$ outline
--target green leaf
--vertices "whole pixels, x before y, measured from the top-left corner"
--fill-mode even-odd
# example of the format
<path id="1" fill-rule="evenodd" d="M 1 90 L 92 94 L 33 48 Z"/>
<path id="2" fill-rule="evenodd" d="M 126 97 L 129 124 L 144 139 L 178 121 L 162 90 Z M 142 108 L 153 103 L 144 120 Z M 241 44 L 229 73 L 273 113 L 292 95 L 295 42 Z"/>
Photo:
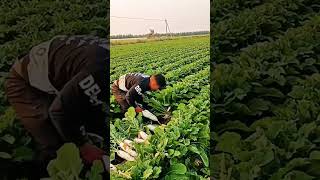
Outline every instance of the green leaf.
<path id="1" fill-rule="evenodd" d="M 110 161 L 116 160 L 115 159 L 115 152 L 111 152 L 110 155 Z"/>
<path id="2" fill-rule="evenodd" d="M 132 107 L 131 106 L 125 114 L 125 118 L 126 117 L 129 119 L 134 119 L 136 115 L 135 108 Z"/>
<path id="3" fill-rule="evenodd" d="M 88 179 L 89 180 L 102 180 L 102 175 L 100 174 L 104 172 L 104 167 L 101 161 L 99 160 L 95 160 L 93 163 L 89 172 L 87 172 L 86 176 Z"/>
<path id="4" fill-rule="evenodd" d="M 252 180 L 258 177 L 259 175 L 260 168 L 257 166 L 251 163 L 247 162 L 240 162 L 240 163 L 236 165 L 236 169 L 237 167 L 239 174 L 240 172 L 240 178 L 238 179 L 248 180 Z"/>
<path id="5" fill-rule="evenodd" d="M 289 96 L 296 99 L 302 99 L 305 94 L 305 89 L 303 87 L 299 86 L 295 86 L 291 89 L 293 90 L 289 93 L 288 92 L 288 96 Z"/>
<path id="6" fill-rule="evenodd" d="M 34 154 L 32 149 L 29 148 L 24 146 L 23 146 L 16 148 L 13 152 L 12 156 L 13 156 L 15 161 L 28 161 L 33 159 L 33 154 Z"/>
<path id="7" fill-rule="evenodd" d="M 176 174 L 169 174 L 171 175 L 166 175 L 165 178 L 165 180 L 189 180 L 189 177 L 184 175 Z"/>
<path id="8" fill-rule="evenodd" d="M 172 164 L 170 167 L 168 175 L 169 174 L 185 174 L 187 171 L 187 169 L 185 165 L 181 163 L 175 163 L 177 164 Z"/>
<path id="9" fill-rule="evenodd" d="M 252 155 L 251 153 L 251 157 L 254 163 L 255 164 L 259 166 L 264 166 L 271 162 L 273 159 L 274 161 L 274 151 L 273 153 L 272 148 L 264 148 L 266 149 L 256 150 Z"/>
<path id="10" fill-rule="evenodd" d="M 312 164 L 307 159 L 303 158 L 296 158 L 294 159 L 293 159 L 286 164 L 285 167 L 279 169 L 276 173 L 271 176 L 270 180 L 276 180 L 283 179 L 283 175 L 284 176 L 289 172 L 294 169 L 299 167 L 303 167 Z"/>
<path id="11" fill-rule="evenodd" d="M 207 155 L 205 150 L 201 148 L 200 150 L 200 154 L 199 154 L 203 162 L 206 167 L 209 167 L 209 159 Z"/>
<path id="12" fill-rule="evenodd" d="M 75 144 L 71 143 L 65 143 L 57 152 L 57 158 L 53 160 L 50 161 L 47 167 L 48 172 L 50 176 L 53 179 L 66 179 L 70 178 L 73 179 L 77 179 L 83 167 L 82 161 L 80 157 L 79 151 Z"/>
<path id="13" fill-rule="evenodd" d="M 156 166 L 153 168 L 153 175 L 154 173 L 153 178 L 158 178 L 161 172 L 161 169 L 163 168 Z"/>
<path id="14" fill-rule="evenodd" d="M 152 167 L 148 167 L 143 173 L 143 179 L 147 179 L 151 176 L 149 175 L 152 175 L 153 171 Z"/>
<path id="15" fill-rule="evenodd" d="M 274 88 L 258 87 L 256 87 L 253 91 L 259 95 L 259 96 L 266 97 L 270 97 L 281 98 L 285 97 L 283 93 L 279 90 Z"/>
<path id="16" fill-rule="evenodd" d="M 235 121 L 228 121 L 220 125 L 217 125 L 217 133 L 220 133 L 218 134 L 225 132 L 225 131 L 238 130 L 246 132 L 248 132 L 253 131 L 248 127 L 247 126 L 247 125 L 237 120 Z"/>
<path id="17" fill-rule="evenodd" d="M 300 171 L 294 171 L 296 170 L 292 171 L 287 174 L 286 175 L 284 178 L 284 180 L 312 180 L 316 178 L 314 177 L 309 175 L 304 172 Z"/>
<path id="18" fill-rule="evenodd" d="M 309 158 L 310 156 L 310 159 L 316 160 L 320 160 L 320 151 L 313 151 L 311 152 Z"/>
<path id="19" fill-rule="evenodd" d="M 308 137 L 311 132 L 315 129 L 317 128 L 317 126 L 315 122 L 313 122 L 304 124 L 303 125 L 299 130 L 298 134 L 302 137 Z"/>
<path id="20" fill-rule="evenodd" d="M 10 159 L 13 157 L 11 155 L 5 152 L 0 152 L 0 158 L 5 159 Z"/>
<path id="21" fill-rule="evenodd" d="M 169 149 L 168 152 L 169 155 L 173 155 L 175 151 L 173 149 Z"/>
<path id="22" fill-rule="evenodd" d="M 195 145 L 190 145 L 188 148 L 190 151 L 196 153 L 196 154 L 200 154 L 199 150 L 198 149 Z"/>
<path id="23" fill-rule="evenodd" d="M 320 171 L 319 173 L 320 165 L 320 160 L 317 160 L 311 159 L 310 163 L 311 162 L 308 166 L 307 164 L 307 167 L 305 168 L 306 170 L 307 171 L 303 171 L 310 175 L 317 177 L 320 177 Z"/>
<path id="24" fill-rule="evenodd" d="M 180 151 L 178 151 L 176 150 L 173 155 L 173 157 L 177 157 L 181 155 Z"/>
<path id="25" fill-rule="evenodd" d="M 219 151 L 227 152 L 235 155 L 236 154 L 240 151 L 241 151 L 240 147 L 241 143 L 241 136 L 239 134 L 232 132 L 225 132 L 220 138 L 218 143 L 216 147 L 216 150 Z"/>
<path id="26" fill-rule="evenodd" d="M 11 134 L 7 134 L 2 137 L 1 138 L 1 139 L 10 144 L 12 144 L 16 141 L 15 140 L 14 136 L 10 135 Z"/>
<path id="27" fill-rule="evenodd" d="M 264 111 L 268 110 L 271 103 L 270 102 L 263 99 L 257 98 L 255 98 L 251 100 L 248 102 L 249 106 L 248 104 L 250 111 L 250 115 L 255 115 L 259 114 L 263 111 Z"/>
<path id="28" fill-rule="evenodd" d="M 13 125 L 13 123 L 16 117 L 15 110 L 14 111 L 13 107 L 10 107 L 5 110 L 4 114 L 1 115 L 0 120 L 0 132 L 1 132 L 8 127 L 12 125 Z"/>

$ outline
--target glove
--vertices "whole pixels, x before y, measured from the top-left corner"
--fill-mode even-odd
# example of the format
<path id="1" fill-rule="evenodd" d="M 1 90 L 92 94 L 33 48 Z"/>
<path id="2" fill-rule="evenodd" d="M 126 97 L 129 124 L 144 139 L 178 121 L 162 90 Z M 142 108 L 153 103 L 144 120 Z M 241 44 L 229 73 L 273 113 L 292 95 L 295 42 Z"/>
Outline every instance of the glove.
<path id="1" fill-rule="evenodd" d="M 158 123 L 158 118 L 153 114 L 149 111 L 147 110 L 143 110 L 142 113 L 143 116 L 153 121 L 157 121 Z"/>
<path id="2" fill-rule="evenodd" d="M 101 160 L 103 155 L 104 155 L 104 151 L 103 150 L 99 148 L 94 145 L 87 143 L 86 143 L 80 147 L 80 153 L 83 160 L 88 164 L 92 164 L 94 160 Z"/>
<path id="3" fill-rule="evenodd" d="M 138 106 L 135 108 L 135 112 L 138 113 L 142 112 L 144 110 Z"/>

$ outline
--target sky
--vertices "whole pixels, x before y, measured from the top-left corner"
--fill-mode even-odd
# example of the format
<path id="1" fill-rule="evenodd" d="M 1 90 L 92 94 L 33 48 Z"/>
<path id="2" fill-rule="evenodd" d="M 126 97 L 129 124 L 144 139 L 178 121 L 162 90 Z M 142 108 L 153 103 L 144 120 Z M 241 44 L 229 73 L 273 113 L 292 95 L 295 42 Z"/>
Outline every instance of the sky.
<path id="1" fill-rule="evenodd" d="M 188 32 L 205 30 L 210 31 L 210 0 L 111 0 L 110 5 L 110 31 L 111 35 L 122 34 L 145 34 L 149 33 L 149 29 L 154 29 L 156 33 L 165 33 L 166 27 L 165 23 L 162 19 L 167 19 L 169 25 L 170 31 L 174 33 L 179 32 Z M 125 18 L 115 18 L 117 17 L 141 18 L 150 19 L 160 19 L 158 20 L 127 19 Z"/>

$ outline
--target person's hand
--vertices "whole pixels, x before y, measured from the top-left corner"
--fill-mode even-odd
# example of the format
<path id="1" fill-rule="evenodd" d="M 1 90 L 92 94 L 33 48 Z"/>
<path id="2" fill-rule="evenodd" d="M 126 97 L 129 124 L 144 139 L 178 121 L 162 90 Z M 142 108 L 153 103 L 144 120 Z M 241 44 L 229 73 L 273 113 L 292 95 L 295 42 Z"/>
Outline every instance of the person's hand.
<path id="1" fill-rule="evenodd" d="M 139 113 L 143 111 L 143 109 L 138 106 L 135 108 L 136 113 Z"/>
<path id="2" fill-rule="evenodd" d="M 86 162 L 84 163 L 92 164 L 94 160 L 101 160 L 103 155 L 104 155 L 104 151 L 103 150 L 99 148 L 94 145 L 87 143 L 86 143 L 80 147 L 80 152 L 82 159 Z"/>

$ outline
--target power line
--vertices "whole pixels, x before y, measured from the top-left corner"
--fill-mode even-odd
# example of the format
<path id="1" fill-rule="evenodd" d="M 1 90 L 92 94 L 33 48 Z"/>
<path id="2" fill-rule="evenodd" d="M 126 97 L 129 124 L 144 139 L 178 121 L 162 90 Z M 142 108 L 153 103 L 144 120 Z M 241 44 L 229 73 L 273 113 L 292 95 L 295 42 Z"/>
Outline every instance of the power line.
<path id="1" fill-rule="evenodd" d="M 109 16 L 113 18 L 129 19 L 143 20 L 147 20 L 158 21 L 165 22 L 166 28 L 165 32 L 166 30 L 166 33 L 170 32 L 168 33 L 171 34 L 169 26 L 167 19 L 162 19 L 146 18 L 131 17 L 119 16 Z"/>
<path id="2" fill-rule="evenodd" d="M 136 18 L 131 17 L 117 16 L 109 16 L 115 18 L 130 19 L 146 20 L 159 21 L 166 21 L 163 19 L 156 19 L 144 18 L 140 18 L 136 17 Z"/>

